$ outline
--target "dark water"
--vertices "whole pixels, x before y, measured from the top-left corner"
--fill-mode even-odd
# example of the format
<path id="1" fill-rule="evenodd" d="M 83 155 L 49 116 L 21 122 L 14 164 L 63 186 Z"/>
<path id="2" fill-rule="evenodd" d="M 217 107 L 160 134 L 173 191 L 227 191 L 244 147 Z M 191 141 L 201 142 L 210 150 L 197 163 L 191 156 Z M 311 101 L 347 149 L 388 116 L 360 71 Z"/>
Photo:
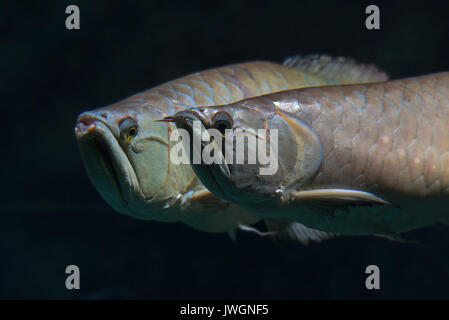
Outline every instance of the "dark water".
<path id="1" fill-rule="evenodd" d="M 0 86 L 2 94 L 2 142 L 0 240 L 0 298 L 61 298 L 65 299 L 140 298 L 449 298 L 449 228 L 437 226 L 408 233 L 405 237 L 419 241 L 422 245 L 405 245 L 371 237 L 343 237 L 318 245 L 278 244 L 249 235 L 240 235 L 239 244 L 233 244 L 227 236 L 197 232 L 183 225 L 139 221 L 116 214 L 98 195 L 88 180 L 79 156 L 73 135 L 74 120 L 81 111 L 109 104 L 137 92 L 191 72 L 227 64 L 258 59 L 278 61 L 295 54 L 320 53 L 353 57 L 362 62 L 373 62 L 395 78 L 449 70 L 449 5 L 444 2 L 375 2 L 381 9 L 381 30 L 367 31 L 364 26 L 366 2 L 345 1 L 321 2 L 246 2 L 234 0 L 221 3 L 196 3 L 189 1 L 75 1 L 81 11 L 81 30 L 69 31 L 65 29 L 65 8 L 72 1 L 32 2 L 3 1 L 0 7 L 0 25 L 2 44 L 0 52 Z M 77 264 L 81 271 L 81 291 L 70 291 L 65 288 L 65 266 Z M 374 292 L 365 289 L 365 266 L 377 264 L 381 272 L 381 289 Z"/>

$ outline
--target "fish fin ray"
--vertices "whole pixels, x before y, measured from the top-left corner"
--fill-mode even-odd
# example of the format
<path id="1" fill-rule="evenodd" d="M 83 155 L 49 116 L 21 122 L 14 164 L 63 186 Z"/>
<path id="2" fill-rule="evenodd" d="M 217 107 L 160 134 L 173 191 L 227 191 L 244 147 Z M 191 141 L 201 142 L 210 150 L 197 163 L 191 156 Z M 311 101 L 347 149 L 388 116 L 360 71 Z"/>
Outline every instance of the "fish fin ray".
<path id="1" fill-rule="evenodd" d="M 375 234 L 374 236 L 389 240 L 391 241 L 400 243 L 405 244 L 422 244 L 418 241 L 414 240 L 409 240 L 404 238 L 399 235 L 393 234 Z"/>
<path id="2" fill-rule="evenodd" d="M 295 200 L 308 201 L 324 201 L 322 200 L 341 202 L 365 202 L 376 203 L 386 205 L 392 205 L 389 202 L 371 193 L 364 191 L 348 189 L 338 189 L 334 188 L 332 189 L 313 189 L 309 190 L 293 191 L 289 193 L 289 197 L 293 197 Z"/>
<path id="3" fill-rule="evenodd" d="M 240 230 L 247 232 L 254 233 L 261 237 L 274 236 L 275 234 L 275 232 L 269 231 L 262 231 L 254 227 L 244 224 L 239 224 L 237 228 Z"/>
<path id="4" fill-rule="evenodd" d="M 229 206 L 229 202 L 228 202 L 217 197 L 212 193 L 208 190 L 197 191 L 192 193 L 188 198 L 183 201 L 183 208 L 187 208 L 192 209 L 193 206 L 200 208 L 203 210 L 221 210 Z"/>
<path id="5" fill-rule="evenodd" d="M 295 242 L 297 241 L 303 244 L 303 245 L 307 245 L 312 242 L 321 242 L 326 240 L 331 239 L 337 236 L 337 234 L 330 233 L 306 227 L 298 222 L 292 220 L 284 219 L 265 219 L 264 221 L 266 226 L 268 230 L 276 232 L 276 238 L 285 241 L 291 241 Z"/>
<path id="6" fill-rule="evenodd" d="M 308 190 L 285 192 L 281 192 L 281 202 L 287 205 L 296 203 L 315 212 L 324 216 L 333 216 L 337 211 L 350 212 L 351 208 L 356 207 L 379 205 L 391 205 L 390 203 L 368 192 L 346 189 L 315 189 L 313 190 Z"/>
<path id="7" fill-rule="evenodd" d="M 237 243 L 237 239 L 236 230 L 234 229 L 229 231 L 228 230 L 228 235 L 233 243 Z"/>
<path id="8" fill-rule="evenodd" d="M 376 66 L 356 63 L 353 59 L 344 57 L 332 57 L 325 55 L 314 54 L 312 55 L 300 55 L 287 58 L 283 63 L 284 66 L 298 69 L 308 73 L 323 77 L 331 83 L 328 84 L 341 84 L 360 83 L 385 81 L 389 80 L 388 74 L 378 69 Z"/>

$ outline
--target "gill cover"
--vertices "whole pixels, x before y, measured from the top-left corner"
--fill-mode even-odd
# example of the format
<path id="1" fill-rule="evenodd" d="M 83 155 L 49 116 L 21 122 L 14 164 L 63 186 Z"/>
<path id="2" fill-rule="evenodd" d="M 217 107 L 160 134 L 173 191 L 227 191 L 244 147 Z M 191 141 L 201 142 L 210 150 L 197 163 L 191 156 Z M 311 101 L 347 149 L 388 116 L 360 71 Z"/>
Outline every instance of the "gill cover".
<path id="1" fill-rule="evenodd" d="M 230 175 L 217 166 L 212 166 L 207 174 L 215 181 L 215 187 L 220 191 L 214 191 L 218 196 L 245 206 L 262 206 L 276 197 L 278 190 L 288 190 L 296 188 L 310 180 L 317 173 L 322 161 L 322 150 L 320 139 L 307 123 L 298 118 L 280 111 L 278 111 L 264 119 L 259 119 L 260 123 L 254 126 L 258 122 L 254 119 L 251 125 L 246 125 L 241 118 L 235 119 L 237 125 L 246 130 L 251 128 L 257 132 L 256 127 L 267 129 L 266 135 L 258 138 L 266 139 L 267 147 L 265 151 L 270 161 L 275 163 L 262 164 L 259 158 L 255 164 L 242 164 L 237 163 L 227 164 Z M 255 143 L 246 143 L 245 148 L 245 155 L 259 154 Z M 261 174 L 261 168 L 276 166 L 277 170 L 268 175 Z M 275 157 L 271 156 L 271 152 L 275 152 Z M 248 116 L 242 111 L 241 115 Z"/>
<path id="2" fill-rule="evenodd" d="M 279 128 L 278 151 L 279 167 L 284 169 L 282 181 L 278 189 L 286 189 L 295 188 L 302 185 L 314 176 L 317 172 L 322 162 L 323 153 L 320 139 L 313 129 L 305 122 L 297 117 L 278 110 L 270 121 L 269 127 L 274 128 Z M 292 146 L 297 146 L 293 151 Z M 290 139 L 285 139 L 287 135 Z"/>
<path id="3" fill-rule="evenodd" d="M 167 126 L 165 124 L 154 122 L 153 118 L 161 117 L 156 112 L 152 113 L 148 112 L 144 115 L 138 114 L 136 116 L 138 133 L 133 137 L 129 137 L 129 132 L 133 129 L 132 122 L 128 126 L 125 119 L 121 124 L 121 131 L 125 130 L 125 133 L 122 132 L 122 145 L 139 179 L 141 189 L 144 195 L 145 199 L 162 200 L 168 196 L 162 192 L 166 183 L 169 163 L 168 152 L 169 145 L 168 140 Z"/>

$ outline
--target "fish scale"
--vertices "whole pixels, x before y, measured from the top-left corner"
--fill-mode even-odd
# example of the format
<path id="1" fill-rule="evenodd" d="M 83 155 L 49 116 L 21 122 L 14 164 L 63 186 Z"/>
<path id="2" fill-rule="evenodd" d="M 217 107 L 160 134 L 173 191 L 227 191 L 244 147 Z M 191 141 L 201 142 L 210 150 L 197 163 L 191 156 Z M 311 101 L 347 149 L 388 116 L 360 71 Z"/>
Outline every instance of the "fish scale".
<path id="1" fill-rule="evenodd" d="M 364 97 L 378 93 L 380 87 L 387 94 L 377 99 L 362 99 L 363 103 L 355 109 L 348 106 L 347 99 L 353 107 L 355 105 L 349 98 L 339 101 L 339 105 L 345 105 L 343 113 L 334 114 L 335 104 L 325 100 L 330 99 L 338 101 L 338 96 L 332 95 L 326 88 L 306 89 L 301 92 L 312 96 L 321 102 L 315 106 L 320 109 L 319 114 L 332 115 L 332 119 L 320 117 L 312 122 L 311 126 L 320 136 L 324 149 L 329 148 L 334 154 L 339 152 L 346 153 L 341 146 L 349 140 L 353 146 L 354 141 L 360 139 L 358 148 L 349 148 L 352 160 L 351 165 L 365 168 L 358 175 L 364 175 L 364 179 L 343 174 L 336 176 L 332 173 L 341 171 L 341 165 L 337 157 L 325 157 L 326 168 L 319 171 L 313 182 L 316 185 L 326 184 L 329 180 L 336 184 L 350 185 L 355 188 L 375 184 L 386 185 L 394 191 L 401 192 L 406 191 L 419 196 L 425 195 L 431 191 L 435 193 L 449 188 L 449 171 L 439 172 L 438 168 L 442 168 L 443 164 L 441 158 L 449 149 L 448 145 L 430 143 L 434 141 L 434 130 L 427 130 L 431 122 L 424 123 L 424 115 L 439 115 L 438 121 L 446 123 L 446 132 L 440 131 L 440 139 L 449 140 L 449 118 L 446 111 L 441 116 L 438 110 L 449 108 L 448 72 L 412 80 L 399 80 L 389 84 L 354 85 L 342 87 L 345 97 L 351 97 L 361 92 Z M 436 89 L 446 89 L 447 95 L 440 94 L 438 104 L 432 104 L 416 103 L 421 100 L 422 91 L 415 93 L 419 100 L 406 99 L 404 93 L 410 92 L 408 86 L 416 82 L 420 83 L 423 88 L 433 84 L 435 80 Z M 347 125 L 340 126 L 340 122 L 353 118 L 347 123 L 360 121 L 361 125 L 354 136 L 351 126 Z M 377 119 L 373 114 L 387 99 L 392 103 L 391 108 L 384 109 Z M 435 181 L 436 177 L 440 177 L 445 183 L 439 186 L 438 191 L 428 187 Z M 332 137 L 319 133 L 322 126 L 330 128 Z M 390 144 L 391 138 L 395 147 L 385 154 L 381 149 Z M 392 127 L 387 120 L 396 116 L 401 120 Z M 388 183 L 388 179 L 397 179 L 398 183 Z M 381 170 L 385 168 L 397 168 L 402 170 Z M 334 139 L 341 141 L 341 145 L 335 144 Z M 343 130 L 340 134 L 336 134 L 337 129 Z M 360 155 L 366 155 L 365 159 L 360 159 Z M 358 115 L 358 119 L 354 119 L 354 115 Z M 297 103 L 301 104 L 300 96 Z M 393 135 L 387 132 L 397 132 Z M 433 152 L 423 152 L 429 149 Z M 379 130 L 387 134 L 382 135 Z M 386 88 L 388 85 L 394 89 Z M 332 121 L 337 118 L 342 120 Z"/>
<path id="2" fill-rule="evenodd" d="M 194 165 L 194 170 L 210 190 L 262 217 L 293 219 L 311 228 L 343 234 L 390 234 L 407 231 L 442 221 L 448 221 L 449 189 L 449 72 L 386 82 L 316 87 L 290 90 L 247 99 L 229 105 L 190 110 L 177 113 L 174 117 L 177 126 L 189 130 L 188 122 L 203 119 L 204 128 L 212 127 L 214 117 L 223 111 L 231 117 L 234 128 L 258 130 L 266 126 L 279 130 L 278 157 L 279 170 L 269 177 L 260 175 L 253 165 L 226 163 L 227 171 L 215 164 Z M 255 118 L 249 119 L 249 113 Z"/>

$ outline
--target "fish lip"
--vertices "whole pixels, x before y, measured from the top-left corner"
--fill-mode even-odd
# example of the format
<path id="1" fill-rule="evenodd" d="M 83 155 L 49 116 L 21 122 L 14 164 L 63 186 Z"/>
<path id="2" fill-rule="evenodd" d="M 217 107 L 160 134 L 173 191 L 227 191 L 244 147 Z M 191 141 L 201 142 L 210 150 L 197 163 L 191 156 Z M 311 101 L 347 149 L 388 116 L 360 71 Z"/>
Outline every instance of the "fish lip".
<path id="1" fill-rule="evenodd" d="M 171 121 L 175 122 L 176 126 L 179 127 L 186 129 L 192 129 L 192 125 L 191 125 L 195 120 L 200 121 L 204 128 L 210 128 L 212 125 L 211 121 L 207 116 L 200 112 L 201 110 L 198 111 L 193 108 L 192 109 L 184 110 L 177 113 L 174 116 L 170 117 Z"/>
<path id="2" fill-rule="evenodd" d="M 214 163 L 212 164 L 206 164 L 201 161 L 201 164 L 193 164 L 192 167 L 197 175 L 201 175 L 198 170 L 202 170 L 204 172 L 208 171 L 209 182 L 212 184 L 208 187 L 214 188 L 214 193 L 219 197 L 226 200 L 226 193 L 217 179 L 217 171 L 228 179 L 231 179 L 231 170 L 225 159 L 225 155 L 222 150 L 222 158 L 225 163 L 219 164 Z M 212 127 L 212 123 L 207 116 L 201 113 L 201 107 L 198 113 L 193 107 L 192 109 L 184 110 L 177 113 L 172 117 L 168 117 L 176 124 L 177 128 L 181 128 L 187 130 L 191 138 L 193 142 L 193 121 L 200 121 L 202 126 L 202 131 Z M 201 140 L 201 153 L 208 142 Z M 201 182 L 205 185 L 204 181 Z M 224 173 L 225 170 L 227 174 Z"/>
<path id="3" fill-rule="evenodd" d="M 132 199 L 132 191 L 138 191 L 139 194 L 140 187 L 133 168 L 127 156 L 121 147 L 119 142 L 109 126 L 99 118 L 88 114 L 81 114 L 75 128 L 75 133 L 81 155 L 91 181 L 102 196 L 109 203 L 118 211 L 122 213 L 127 213 L 128 204 Z M 98 178 L 102 179 L 100 186 Z M 104 181 L 108 182 L 104 186 Z M 107 190 L 104 190 L 105 186 Z"/>
<path id="4" fill-rule="evenodd" d="M 206 130 L 211 127 L 211 122 L 206 116 L 201 113 L 197 112 L 193 109 L 184 110 L 177 113 L 171 117 L 166 117 L 171 119 L 170 122 L 174 122 L 177 128 L 183 129 L 187 130 L 191 138 L 193 137 L 193 122 L 198 120 L 201 124 L 202 130 Z M 205 147 L 208 143 L 205 141 L 201 140 L 201 148 Z"/>
<path id="5" fill-rule="evenodd" d="M 191 139 L 191 143 L 193 140 L 193 121 L 200 121 L 201 125 L 201 130 L 207 130 L 208 126 L 207 125 L 207 118 L 194 110 L 190 109 L 191 110 L 184 110 L 177 113 L 174 116 L 166 118 L 170 118 L 170 122 L 174 122 L 177 128 L 187 130 Z M 203 148 L 207 145 L 207 142 L 200 140 L 201 146 L 201 153 Z"/>
<path id="6" fill-rule="evenodd" d="M 173 200 L 172 196 L 166 199 L 154 201 L 154 195 L 150 197 L 146 196 L 143 192 L 131 161 L 126 153 L 121 146 L 120 141 L 120 134 L 118 126 L 113 122 L 102 116 L 103 112 L 99 112 L 95 111 L 87 111 L 79 115 L 74 129 L 76 138 L 83 161 L 90 179 L 95 188 L 100 194 L 103 199 L 116 211 L 122 214 L 126 214 L 138 219 L 147 220 L 172 221 L 162 213 L 167 210 L 167 203 Z M 110 168 L 114 170 L 116 178 L 112 181 L 110 176 L 106 176 L 106 172 L 102 172 L 100 179 L 107 180 L 109 189 L 103 192 L 95 181 L 90 169 L 92 162 L 97 163 L 97 168 L 101 162 L 102 156 L 94 143 L 96 139 L 100 141 L 104 149 L 114 148 L 123 160 L 126 169 L 132 179 L 127 179 L 125 174 L 121 184 L 118 178 L 121 171 L 120 166 L 116 169 L 112 164 Z M 86 150 L 90 149 L 94 149 L 94 154 L 86 154 Z M 107 196 L 108 191 L 113 192 L 113 196 Z M 102 166 L 101 169 L 107 171 L 109 168 Z M 147 215 L 151 212 L 151 216 Z"/>

